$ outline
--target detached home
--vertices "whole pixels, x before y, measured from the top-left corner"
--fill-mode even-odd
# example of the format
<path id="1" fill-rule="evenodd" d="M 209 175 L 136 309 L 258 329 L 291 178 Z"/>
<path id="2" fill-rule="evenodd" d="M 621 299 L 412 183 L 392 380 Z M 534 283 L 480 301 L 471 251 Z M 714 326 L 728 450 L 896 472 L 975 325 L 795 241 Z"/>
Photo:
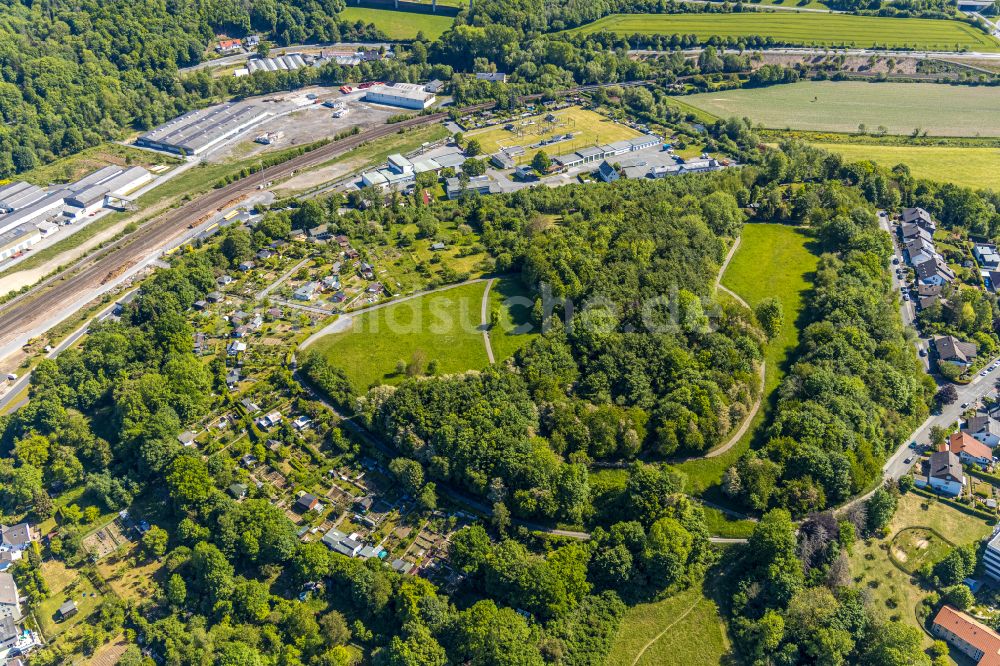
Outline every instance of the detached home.
<path id="1" fill-rule="evenodd" d="M 1000 445 L 1000 421 L 990 415 L 980 414 L 973 417 L 969 418 L 962 430 L 967 433 L 980 442 L 991 448 Z"/>
<path id="2" fill-rule="evenodd" d="M 977 464 L 984 467 L 990 464 L 992 460 L 993 453 L 991 448 L 985 444 L 975 439 L 965 432 L 952 433 L 949 438 L 947 444 L 943 446 L 952 453 L 958 456 L 962 463 L 969 464 Z"/>
<path id="3" fill-rule="evenodd" d="M 940 361 L 968 367 L 975 358 L 977 354 L 977 346 L 973 343 L 962 342 L 953 336 L 942 336 L 935 339 L 933 343 Z"/>
<path id="4" fill-rule="evenodd" d="M 1000 664 L 1000 635 L 988 626 L 948 605 L 943 605 L 933 620 L 931 629 L 933 634 L 967 656 L 978 666 L 995 666 Z"/>
<path id="5" fill-rule="evenodd" d="M 926 465 L 926 476 L 915 476 L 916 485 L 920 487 L 929 487 L 940 493 L 952 496 L 960 495 L 965 483 L 964 474 L 958 456 L 949 450 L 935 452 L 931 455 L 929 461 Z"/>

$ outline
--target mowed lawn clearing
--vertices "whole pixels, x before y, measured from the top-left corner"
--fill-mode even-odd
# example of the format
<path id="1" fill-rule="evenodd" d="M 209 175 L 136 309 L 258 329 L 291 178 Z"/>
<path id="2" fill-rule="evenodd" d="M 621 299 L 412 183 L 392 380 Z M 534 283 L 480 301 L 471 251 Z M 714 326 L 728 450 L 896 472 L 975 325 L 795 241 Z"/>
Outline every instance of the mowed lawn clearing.
<path id="1" fill-rule="evenodd" d="M 900 498 L 898 509 L 888 527 L 890 536 L 885 539 L 872 539 L 854 544 L 850 556 L 851 575 L 858 586 L 866 589 L 876 607 L 884 611 L 887 617 L 898 619 L 912 626 L 919 627 L 915 614 L 916 605 L 929 593 L 915 584 L 911 575 L 901 570 L 890 559 L 891 555 L 883 548 L 905 529 L 918 527 L 929 529 L 956 545 L 963 545 L 980 540 L 991 533 L 992 529 L 984 520 L 963 513 L 945 504 L 909 492 Z M 924 634 L 924 644 L 930 645 L 931 639 Z"/>
<path id="2" fill-rule="evenodd" d="M 997 111 L 997 92 L 995 88 L 955 86 L 929 83 L 807 82 L 761 88 L 701 93 L 680 98 L 686 103 L 719 117 L 744 116 L 769 128 L 848 132 L 856 132 L 862 122 L 872 131 L 882 124 L 892 134 L 910 134 L 916 127 L 934 136 L 1000 136 L 1000 115 Z"/>
<path id="3" fill-rule="evenodd" d="M 609 666 L 712 666 L 719 664 L 729 649 L 729 642 L 716 603 L 705 597 L 700 585 L 661 601 L 636 605 L 628 609 L 613 643 L 607 662 Z"/>
<path id="4" fill-rule="evenodd" d="M 492 310 L 499 309 L 501 316 L 500 325 L 490 331 L 491 346 L 493 350 L 495 362 L 499 363 L 513 356 L 516 351 L 536 337 L 539 333 L 530 322 L 531 313 L 534 303 L 533 297 L 517 278 L 504 278 L 494 282 L 489 295 L 489 309 L 487 313 L 488 320 Z"/>
<path id="5" fill-rule="evenodd" d="M 543 150 L 551 157 L 570 153 L 586 147 L 639 137 L 641 133 L 594 112 L 576 107 L 570 107 L 552 112 L 556 119 L 551 122 L 544 120 L 548 113 L 512 121 L 516 131 L 504 129 L 503 125 L 472 131 L 466 134 L 467 139 L 477 138 L 485 154 L 495 153 L 502 148 L 522 145 L 527 153 L 517 161 L 521 163 L 529 163 L 537 150 Z M 562 134 L 573 134 L 573 138 L 546 146 L 536 146 L 541 142 Z"/>
<path id="6" fill-rule="evenodd" d="M 418 34 L 422 32 L 425 38 L 432 41 L 437 39 L 450 28 L 453 22 L 452 17 L 387 9 L 380 9 L 356 7 L 347 7 L 338 14 L 342 20 L 351 23 L 360 21 L 365 24 L 372 23 L 389 38 L 395 40 L 411 40 L 416 38 Z"/>
<path id="7" fill-rule="evenodd" d="M 888 168 L 902 163 L 909 167 L 914 177 L 978 188 L 1000 189 L 1000 148 L 984 147 L 918 146 L 900 146 L 842 143 L 816 143 L 818 147 L 841 154 L 848 161 L 872 160 Z"/>
<path id="8" fill-rule="evenodd" d="M 481 327 L 481 305 L 486 282 L 477 282 L 423 295 L 358 314 L 352 318 L 350 328 L 318 340 L 314 348 L 326 355 L 334 365 L 343 368 L 356 390 L 364 390 L 374 384 L 396 384 L 406 377 L 406 373 L 398 374 L 395 369 L 399 361 L 414 365 L 418 374 L 424 374 L 430 361 L 436 361 L 439 375 L 484 368 L 488 363 Z"/>
<path id="9" fill-rule="evenodd" d="M 570 31 L 588 34 L 605 31 L 627 36 L 635 34 L 694 35 L 702 42 L 714 36 L 723 38 L 768 37 L 782 45 L 905 48 L 933 51 L 950 51 L 963 50 L 989 52 L 1000 50 L 1000 42 L 965 23 L 948 20 L 880 17 L 838 14 L 788 12 L 746 12 L 722 14 L 622 14 L 608 16 Z"/>
<path id="10" fill-rule="evenodd" d="M 688 492 L 699 494 L 719 483 L 724 472 L 749 448 L 758 427 L 765 423 L 771 397 L 783 378 L 788 364 L 798 345 L 799 335 L 797 320 L 803 307 L 805 294 L 811 287 L 812 274 L 815 270 L 818 258 L 809 248 L 810 237 L 801 229 L 787 225 L 755 223 L 744 225 L 741 243 L 722 278 L 722 285 L 739 295 L 752 307 L 768 296 L 776 296 L 782 304 L 784 317 L 781 331 L 765 348 L 766 371 L 763 404 L 752 425 L 740 442 L 723 455 L 680 463 L 677 467 L 688 475 Z"/>

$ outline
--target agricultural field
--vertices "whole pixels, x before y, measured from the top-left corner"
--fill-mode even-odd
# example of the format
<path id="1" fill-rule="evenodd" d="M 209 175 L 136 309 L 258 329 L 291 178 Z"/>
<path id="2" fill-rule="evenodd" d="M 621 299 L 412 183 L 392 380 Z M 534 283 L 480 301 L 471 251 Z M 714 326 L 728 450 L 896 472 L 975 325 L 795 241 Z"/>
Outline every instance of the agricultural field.
<path id="1" fill-rule="evenodd" d="M 907 165 L 915 177 L 956 184 L 976 188 L 1000 189 L 1000 147 L 904 146 L 852 143 L 816 143 L 817 146 L 842 155 L 849 161 L 872 160 L 887 168 L 901 163 Z"/>
<path id="2" fill-rule="evenodd" d="M 594 112 L 576 107 L 551 112 L 556 117 L 552 123 L 543 119 L 549 113 L 511 121 L 517 130 L 511 131 L 499 126 L 473 131 L 466 134 L 467 139 L 476 138 L 480 143 L 484 153 L 490 154 L 507 147 L 523 146 L 527 153 L 518 161 L 528 163 L 539 148 L 533 146 L 554 136 L 570 133 L 574 134 L 573 139 L 542 147 L 550 157 L 570 153 L 589 146 L 609 143 L 641 136 L 640 132 Z"/>
<path id="3" fill-rule="evenodd" d="M 627 611 L 606 662 L 610 666 L 708 666 L 722 663 L 722 659 L 729 649 L 729 641 L 716 603 L 705 596 L 702 586 L 697 586 L 661 601 L 635 605 Z"/>
<path id="4" fill-rule="evenodd" d="M 996 90 L 988 87 L 967 87 L 925 83 L 811 82 L 772 86 L 773 87 L 701 93 L 680 98 L 686 103 L 719 117 L 745 116 L 766 127 L 855 133 L 862 122 L 871 131 L 882 125 L 892 134 L 909 134 L 916 128 L 935 136 L 1000 136 L 1000 114 L 996 113 Z"/>
<path id="5" fill-rule="evenodd" d="M 895 617 L 913 626 L 919 626 L 914 610 L 928 592 L 920 588 L 908 572 L 917 569 L 925 562 L 932 562 L 941 557 L 948 548 L 943 539 L 954 545 L 962 545 L 978 541 L 991 533 L 991 526 L 981 519 L 961 512 L 947 505 L 913 493 L 908 493 L 900 498 L 897 511 L 888 527 L 889 536 L 885 539 L 872 539 L 854 544 L 850 556 L 850 570 L 855 583 L 867 590 L 876 606 L 882 608 L 888 617 Z M 930 640 L 928 636 L 925 641 L 929 646 Z"/>
<path id="6" fill-rule="evenodd" d="M 677 466 L 688 475 L 688 491 L 698 495 L 719 482 L 725 470 L 730 466 L 749 448 L 758 427 L 765 423 L 771 400 L 798 345 L 799 333 L 796 322 L 804 304 L 805 293 L 810 289 L 811 275 L 817 264 L 817 255 L 809 249 L 810 237 L 802 230 L 791 226 L 776 224 L 746 224 L 743 229 L 741 243 L 722 278 L 722 285 L 739 295 L 752 306 L 769 296 L 776 296 L 783 305 L 783 324 L 779 335 L 769 342 L 765 350 L 766 368 L 764 402 L 751 427 L 737 445 L 724 454 L 714 458 L 704 458 L 681 463 Z"/>
<path id="7" fill-rule="evenodd" d="M 930 19 L 896 18 L 839 14 L 788 12 L 748 12 L 723 14 L 647 14 L 611 15 L 572 30 L 584 34 L 607 31 L 627 36 L 635 34 L 695 34 L 699 40 L 705 41 L 714 36 L 725 38 L 770 37 L 780 44 L 808 46 L 843 46 L 861 48 L 874 47 L 936 51 L 966 50 L 980 52 L 1000 51 L 1000 42 L 973 27 L 957 21 Z"/>
<path id="8" fill-rule="evenodd" d="M 391 40 L 414 40 L 421 32 L 426 39 L 431 41 L 435 40 L 451 27 L 453 21 L 452 17 L 429 14 L 382 9 L 355 7 L 348 7 L 340 12 L 339 19 L 351 23 L 359 21 L 366 24 L 372 23 Z"/>
<path id="9" fill-rule="evenodd" d="M 412 367 L 411 374 L 424 374 L 432 361 L 436 362 L 438 374 L 445 374 L 486 367 L 488 361 L 481 326 L 481 308 L 486 282 L 480 281 L 433 292 L 370 310 L 344 320 L 345 329 L 316 341 L 315 348 L 326 355 L 334 365 L 343 368 L 355 388 L 361 390 L 378 383 L 396 384 L 406 377 L 407 373 L 396 373 L 397 363 L 401 361 Z"/>

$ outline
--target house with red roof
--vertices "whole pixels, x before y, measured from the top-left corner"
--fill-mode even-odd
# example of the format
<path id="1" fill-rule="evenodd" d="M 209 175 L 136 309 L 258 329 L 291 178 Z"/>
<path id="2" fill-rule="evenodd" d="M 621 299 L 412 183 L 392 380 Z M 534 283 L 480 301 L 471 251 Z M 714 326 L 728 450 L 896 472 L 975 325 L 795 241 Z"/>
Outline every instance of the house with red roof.
<path id="1" fill-rule="evenodd" d="M 1000 635 L 988 626 L 948 605 L 943 605 L 932 622 L 932 633 L 972 659 L 979 666 L 1000 666 Z"/>
<path id="2" fill-rule="evenodd" d="M 977 464 L 984 467 L 992 463 L 993 451 L 990 447 L 974 438 L 966 432 L 957 432 L 950 435 L 946 445 L 947 449 L 959 457 L 962 462 L 966 464 Z"/>

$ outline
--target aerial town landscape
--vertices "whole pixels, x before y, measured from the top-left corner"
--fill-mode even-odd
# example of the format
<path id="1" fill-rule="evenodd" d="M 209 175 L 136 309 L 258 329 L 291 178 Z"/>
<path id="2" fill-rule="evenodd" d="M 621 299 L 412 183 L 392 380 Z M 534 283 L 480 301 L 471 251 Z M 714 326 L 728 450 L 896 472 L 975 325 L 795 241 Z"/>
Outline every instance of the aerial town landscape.
<path id="1" fill-rule="evenodd" d="M 0 666 L 419 666 L 1000 665 L 1000 3 L 993 0 L 612 0 L 398 0 L 159 3 L 84 0 L 76 5 L 11 1 L 0 25 L 0 595 Z"/>

